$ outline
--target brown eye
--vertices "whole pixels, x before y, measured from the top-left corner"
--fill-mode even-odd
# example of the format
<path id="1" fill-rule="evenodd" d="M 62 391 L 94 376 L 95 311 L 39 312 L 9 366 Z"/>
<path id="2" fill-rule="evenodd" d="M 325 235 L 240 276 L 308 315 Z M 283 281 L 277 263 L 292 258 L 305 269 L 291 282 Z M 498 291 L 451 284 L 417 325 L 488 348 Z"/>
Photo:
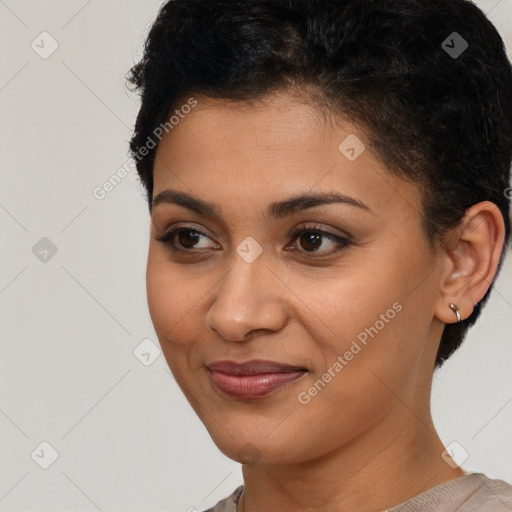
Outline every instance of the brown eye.
<path id="1" fill-rule="evenodd" d="M 202 247 L 198 247 L 198 245 L 203 239 L 208 240 L 208 236 L 202 232 L 195 229 L 182 227 L 171 230 L 159 236 L 156 236 L 155 239 L 161 242 L 173 251 L 179 252 L 180 251 L 187 252 L 185 251 L 191 252 L 194 250 L 207 249 L 211 247 L 211 246 L 206 245 Z"/>
<path id="2" fill-rule="evenodd" d="M 323 230 L 317 227 L 309 228 L 302 227 L 295 230 L 292 234 L 292 241 L 297 240 L 300 247 L 297 251 L 316 256 L 328 256 L 338 252 L 350 245 L 352 243 L 348 239 Z"/>
<path id="3" fill-rule="evenodd" d="M 176 237 L 179 243 L 184 247 L 188 249 L 193 248 L 195 244 L 199 241 L 200 235 L 196 232 L 187 230 L 183 230 L 178 232 Z"/>
<path id="4" fill-rule="evenodd" d="M 299 236 L 301 243 L 301 247 L 308 251 L 312 250 L 313 251 L 317 250 L 322 244 L 322 236 L 324 235 L 314 232 L 310 232 L 308 233 L 304 233 Z"/>

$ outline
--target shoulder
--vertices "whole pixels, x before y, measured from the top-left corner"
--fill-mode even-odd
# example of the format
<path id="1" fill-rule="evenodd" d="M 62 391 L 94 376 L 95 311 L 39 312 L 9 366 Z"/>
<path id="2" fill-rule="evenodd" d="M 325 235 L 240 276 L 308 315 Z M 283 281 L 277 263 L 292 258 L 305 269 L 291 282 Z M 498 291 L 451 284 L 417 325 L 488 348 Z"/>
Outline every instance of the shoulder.
<path id="1" fill-rule="evenodd" d="M 213 507 L 203 512 L 237 512 L 237 504 L 243 489 L 243 484 L 234 490 L 232 494 L 220 501 Z"/>
<path id="2" fill-rule="evenodd" d="M 462 512 L 510 512 L 512 508 L 512 485 L 502 480 L 489 478 L 481 473 L 473 473 L 466 476 L 446 483 L 436 487 L 390 510 L 389 512 L 413 511 L 424 510 L 427 503 L 431 510 Z M 242 484 L 230 495 L 220 501 L 213 507 L 203 512 L 237 512 L 237 504 L 243 489 Z"/>
<path id="3" fill-rule="evenodd" d="M 494 480 L 481 473 L 467 473 L 466 475 L 435 486 L 390 509 L 385 512 L 421 512 L 425 511 L 438 512 L 512 512 L 512 486 L 501 480 Z"/>
<path id="4" fill-rule="evenodd" d="M 467 498 L 467 500 L 456 510 L 462 512 L 504 512 L 512 510 L 512 485 L 502 480 L 489 478 L 485 475 L 480 473 L 476 473 L 472 475 L 479 484 L 476 488 Z"/>

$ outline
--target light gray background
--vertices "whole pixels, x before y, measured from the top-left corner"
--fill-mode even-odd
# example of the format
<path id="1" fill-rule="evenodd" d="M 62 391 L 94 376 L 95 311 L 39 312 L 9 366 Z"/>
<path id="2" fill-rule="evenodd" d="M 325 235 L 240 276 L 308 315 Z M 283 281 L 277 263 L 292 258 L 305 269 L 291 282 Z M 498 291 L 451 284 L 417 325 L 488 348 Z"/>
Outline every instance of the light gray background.
<path id="1" fill-rule="evenodd" d="M 0 213 L 2 258 L 0 268 L 1 347 L 0 368 L 0 511 L 171 511 L 204 510 L 232 492 L 242 481 L 239 465 L 220 453 L 182 395 L 161 355 L 146 367 L 133 353 L 144 338 L 157 342 L 147 308 L 145 292 L 145 263 L 149 233 L 149 218 L 141 186 L 133 171 L 101 201 L 91 193 L 127 162 L 127 145 L 140 102 L 124 88 L 124 75 L 141 54 L 142 42 L 161 2 L 153 0 L 0 1 L 0 86 L 1 152 Z M 445 445 L 457 440 L 470 454 L 463 467 L 512 482 L 512 371 L 512 259 L 509 255 L 493 296 L 459 353 L 435 376 L 433 403 L 435 421 Z M 510 51 L 512 39 L 512 0 L 478 2 L 500 31 Z M 57 247 L 57 253 L 43 262 L 31 250 L 45 236 Z M 30 47 L 34 39 L 40 51 L 49 51 L 51 40 L 41 32 L 46 31 L 59 43 L 56 51 L 45 60 Z M 39 466 L 51 462 L 51 449 L 41 442 L 48 442 L 59 456 L 47 470 Z"/>

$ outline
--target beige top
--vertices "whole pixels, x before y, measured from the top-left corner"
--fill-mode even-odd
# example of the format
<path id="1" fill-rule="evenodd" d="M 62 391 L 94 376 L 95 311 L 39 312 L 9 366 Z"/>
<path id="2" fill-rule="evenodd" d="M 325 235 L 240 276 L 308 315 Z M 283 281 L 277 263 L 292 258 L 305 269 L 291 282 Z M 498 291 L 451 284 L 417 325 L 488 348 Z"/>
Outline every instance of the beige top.
<path id="1" fill-rule="evenodd" d="M 429 489 L 390 509 L 386 512 L 512 512 L 512 486 L 501 480 L 493 480 L 480 473 L 471 473 Z M 216 505 L 204 512 L 237 512 L 237 504 L 243 489 L 242 484 L 228 497 L 220 501 Z"/>

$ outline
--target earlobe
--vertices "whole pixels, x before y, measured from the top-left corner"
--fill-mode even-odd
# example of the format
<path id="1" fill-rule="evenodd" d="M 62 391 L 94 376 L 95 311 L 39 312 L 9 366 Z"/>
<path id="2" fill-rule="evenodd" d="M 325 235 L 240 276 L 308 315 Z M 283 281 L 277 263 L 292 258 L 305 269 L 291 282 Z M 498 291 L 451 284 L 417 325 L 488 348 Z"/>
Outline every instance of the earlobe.
<path id="1" fill-rule="evenodd" d="M 438 304 L 435 311 L 435 315 L 438 319 L 444 323 L 448 324 L 455 323 L 460 323 L 471 315 L 473 311 L 473 307 L 472 305 L 461 307 L 459 307 L 458 303 L 448 302 L 449 303 Z"/>

